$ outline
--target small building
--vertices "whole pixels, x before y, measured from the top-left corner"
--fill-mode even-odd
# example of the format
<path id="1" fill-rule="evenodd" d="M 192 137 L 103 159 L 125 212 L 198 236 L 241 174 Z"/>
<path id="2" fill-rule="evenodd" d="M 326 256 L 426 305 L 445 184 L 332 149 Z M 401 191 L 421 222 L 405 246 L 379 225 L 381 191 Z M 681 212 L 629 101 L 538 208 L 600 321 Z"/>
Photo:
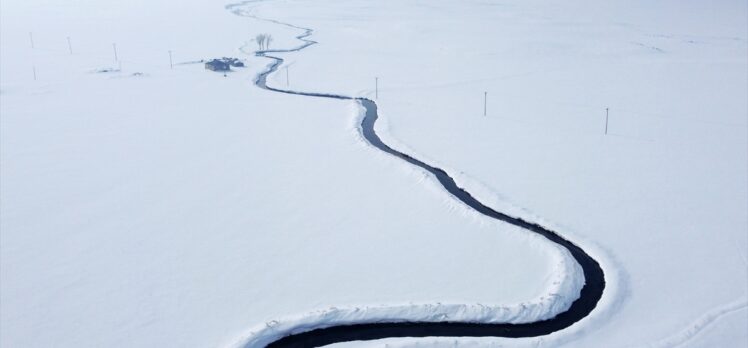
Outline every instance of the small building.
<path id="1" fill-rule="evenodd" d="M 222 57 L 222 61 L 223 61 L 229 64 L 230 66 L 235 67 L 244 67 L 244 63 L 240 60 L 237 58 L 226 57 Z"/>
<path id="2" fill-rule="evenodd" d="M 230 64 L 224 61 L 216 59 L 211 60 L 205 63 L 205 69 L 215 71 L 230 71 Z"/>

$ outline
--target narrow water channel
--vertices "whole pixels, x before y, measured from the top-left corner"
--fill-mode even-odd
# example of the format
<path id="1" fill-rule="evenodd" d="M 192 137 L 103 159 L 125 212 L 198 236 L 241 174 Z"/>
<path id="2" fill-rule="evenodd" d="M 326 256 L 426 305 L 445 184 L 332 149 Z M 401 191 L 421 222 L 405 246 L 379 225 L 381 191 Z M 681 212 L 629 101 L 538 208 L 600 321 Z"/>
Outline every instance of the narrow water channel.
<path id="1" fill-rule="evenodd" d="M 268 50 L 255 52 L 257 56 L 273 59 L 273 63 L 257 77 L 255 82 L 258 87 L 275 92 L 304 96 L 358 101 L 365 109 L 366 113 L 361 125 L 363 135 L 368 142 L 378 149 L 425 170 L 434 175 L 443 187 L 457 199 L 484 215 L 538 234 L 568 250 L 583 270 L 585 281 L 579 298 L 573 302 L 569 309 L 550 319 L 530 323 L 516 324 L 497 324 L 458 322 L 400 322 L 392 323 L 382 322 L 335 326 L 297 333 L 284 337 L 268 345 L 268 347 L 317 347 L 335 343 L 362 340 L 371 340 L 396 337 L 533 337 L 546 335 L 566 328 L 590 314 L 602 296 L 605 286 L 604 273 L 598 262 L 591 257 L 578 246 L 543 226 L 501 213 L 485 205 L 475 198 L 467 191 L 457 185 L 454 179 L 444 170 L 427 164 L 413 157 L 398 151 L 385 144 L 376 133 L 374 126 L 378 118 L 376 103 L 370 99 L 325 93 L 290 91 L 267 86 L 267 76 L 276 71 L 283 62 L 282 58 L 270 55 L 274 53 L 296 52 L 317 43 L 306 38 L 312 34 L 311 29 L 297 27 L 289 24 L 273 21 L 280 24 L 304 30 L 304 34 L 297 37 L 303 44 L 296 48 L 284 50 Z"/>

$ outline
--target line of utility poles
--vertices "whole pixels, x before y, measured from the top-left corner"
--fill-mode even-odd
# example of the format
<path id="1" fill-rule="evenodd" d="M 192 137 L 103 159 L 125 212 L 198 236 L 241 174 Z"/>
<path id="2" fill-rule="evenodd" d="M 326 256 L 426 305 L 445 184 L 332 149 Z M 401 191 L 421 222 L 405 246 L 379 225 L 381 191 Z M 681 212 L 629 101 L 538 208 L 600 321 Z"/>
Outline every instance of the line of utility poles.
<path id="1" fill-rule="evenodd" d="M 609 122 L 609 108 L 606 107 L 605 110 L 606 114 L 605 115 L 605 125 L 604 134 L 606 135 L 608 134 Z M 487 116 L 487 91 L 484 91 L 484 111 L 482 115 Z"/>
<path id="2" fill-rule="evenodd" d="M 604 134 L 607 135 L 608 133 L 609 117 L 609 108 L 606 107 L 605 127 Z M 114 60 L 119 63 L 120 71 L 121 69 L 121 63 L 118 58 L 117 47 L 115 42 L 112 45 L 113 48 Z M 484 117 L 487 116 L 487 91 L 484 91 L 484 104 L 483 113 Z M 290 86 L 290 79 L 289 66 L 287 65 L 285 66 L 286 74 L 286 82 L 287 86 Z M 72 56 L 73 52 L 71 38 L 66 36 L 69 52 Z M 34 49 L 35 47 L 33 33 L 29 31 L 29 37 L 31 48 Z M 378 99 L 378 82 L 379 78 L 375 76 L 375 99 Z M 173 56 L 171 50 L 168 51 L 169 56 L 169 60 L 170 68 L 173 69 Z M 32 69 L 34 80 L 37 80 L 37 76 L 35 64 Z"/>

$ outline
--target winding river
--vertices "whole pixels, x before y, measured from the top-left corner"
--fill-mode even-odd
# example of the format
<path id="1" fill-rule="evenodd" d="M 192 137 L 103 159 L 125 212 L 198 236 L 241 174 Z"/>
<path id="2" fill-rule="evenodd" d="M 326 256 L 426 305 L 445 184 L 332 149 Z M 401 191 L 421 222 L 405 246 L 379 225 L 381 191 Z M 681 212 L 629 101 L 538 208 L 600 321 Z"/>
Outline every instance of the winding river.
<path id="1" fill-rule="evenodd" d="M 454 197 L 485 216 L 510 224 L 540 235 L 568 250 L 583 270 L 585 282 L 578 299 L 573 302 L 569 309 L 550 319 L 530 323 L 514 324 L 507 323 L 443 322 L 380 322 L 333 326 L 289 335 L 273 342 L 267 347 L 316 347 L 341 342 L 399 337 L 531 337 L 546 335 L 566 328 L 590 314 L 602 296 L 605 286 L 604 273 L 598 262 L 578 246 L 551 230 L 537 224 L 499 212 L 482 203 L 467 191 L 457 185 L 454 179 L 445 171 L 404 153 L 398 151 L 384 143 L 376 133 L 374 126 L 378 118 L 376 101 L 365 98 L 326 93 L 290 91 L 267 86 L 267 77 L 283 63 L 283 59 L 272 54 L 299 51 L 317 43 L 307 38 L 312 34 L 312 30 L 273 20 L 268 21 L 302 30 L 303 34 L 296 37 L 304 43 L 297 48 L 256 51 L 255 55 L 273 60 L 266 70 L 258 75 L 255 82 L 258 87 L 275 92 L 303 96 L 357 101 L 367 110 L 361 125 L 363 136 L 373 146 L 412 165 L 419 167 L 434 175 L 441 185 Z"/>

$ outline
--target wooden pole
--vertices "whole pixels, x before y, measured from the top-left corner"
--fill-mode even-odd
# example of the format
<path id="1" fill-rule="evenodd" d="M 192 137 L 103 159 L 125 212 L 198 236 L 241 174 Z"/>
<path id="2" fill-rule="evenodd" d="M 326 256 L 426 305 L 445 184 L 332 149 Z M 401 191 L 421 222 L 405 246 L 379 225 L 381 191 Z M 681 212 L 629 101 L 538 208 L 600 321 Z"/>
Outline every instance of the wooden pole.
<path id="1" fill-rule="evenodd" d="M 71 41 L 70 37 L 67 37 L 67 41 L 69 49 L 69 53 L 72 55 L 73 53 L 72 48 Z"/>
<path id="2" fill-rule="evenodd" d="M 35 66 L 32 66 L 33 76 L 33 77 L 36 82 L 37 78 L 36 70 Z"/>
<path id="3" fill-rule="evenodd" d="M 118 61 L 118 57 L 117 52 L 116 43 L 111 44 L 113 45 L 113 49 L 115 61 Z"/>
<path id="4" fill-rule="evenodd" d="M 605 131 L 605 135 L 609 134 L 608 133 L 608 129 L 609 113 L 609 108 L 606 108 L 606 114 Z"/>
<path id="5" fill-rule="evenodd" d="M 173 67 L 172 52 L 170 49 L 168 52 L 169 54 L 170 68 L 173 69 Z"/>

